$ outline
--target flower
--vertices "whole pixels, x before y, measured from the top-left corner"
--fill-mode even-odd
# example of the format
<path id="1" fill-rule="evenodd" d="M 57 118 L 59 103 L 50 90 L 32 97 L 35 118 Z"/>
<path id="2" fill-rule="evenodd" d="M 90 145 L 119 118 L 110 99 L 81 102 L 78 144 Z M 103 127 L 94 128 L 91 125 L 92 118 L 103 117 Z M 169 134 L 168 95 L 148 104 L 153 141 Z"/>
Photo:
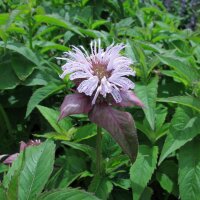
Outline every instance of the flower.
<path id="1" fill-rule="evenodd" d="M 68 57 L 61 58 L 57 58 L 68 62 L 62 66 L 63 73 L 59 77 L 64 78 L 68 74 L 70 74 L 69 79 L 79 83 L 78 84 L 77 91 L 87 96 L 91 97 L 91 104 L 93 105 L 97 102 L 105 101 L 110 104 L 118 104 L 122 106 L 127 104 L 127 100 L 131 106 L 131 102 L 137 105 L 142 106 L 141 102 L 133 93 L 130 89 L 133 89 L 135 85 L 132 81 L 127 78 L 127 76 L 135 76 L 135 71 L 129 65 L 133 64 L 132 60 L 124 56 L 120 55 L 120 51 L 126 47 L 122 43 L 115 46 L 113 44 L 107 47 L 105 51 L 101 48 L 101 42 L 102 41 L 98 40 L 98 46 L 96 40 L 90 44 L 91 50 L 91 55 L 89 55 L 85 48 L 81 46 L 80 49 L 74 46 L 73 47 L 72 51 L 64 53 Z"/>
<path id="2" fill-rule="evenodd" d="M 20 152 L 24 151 L 27 147 L 32 146 L 36 146 L 42 143 L 41 142 L 40 140 L 30 140 L 26 143 L 23 141 L 20 142 Z M 12 164 L 13 161 L 16 160 L 19 154 L 20 153 L 15 153 L 11 155 L 6 158 L 3 162 L 5 164 Z M 6 156 L 7 155 L 3 155 L 3 156 L 2 158 Z M 1 155 L 0 158 L 1 160 Z"/>
<path id="3" fill-rule="evenodd" d="M 135 71 L 130 67 L 133 63 L 131 59 L 121 55 L 120 51 L 126 47 L 122 44 L 115 45 L 113 44 L 106 48 L 105 50 L 101 48 L 101 40 L 91 42 L 90 46 L 91 50 L 90 56 L 83 46 L 79 48 L 73 46 L 72 51 L 65 52 L 65 57 L 57 57 L 67 62 L 62 66 L 63 73 L 59 77 L 64 78 L 68 73 L 70 79 L 75 83 L 76 89 L 76 93 L 67 95 L 64 100 L 61 106 L 61 112 L 59 120 L 73 114 L 82 114 L 80 113 L 88 114 L 90 120 L 108 131 L 122 148 L 126 152 L 133 162 L 135 160 L 137 152 L 137 145 L 138 147 L 136 132 L 132 116 L 127 112 L 118 111 L 111 106 L 118 106 L 122 107 L 138 105 L 137 106 L 143 107 L 143 104 L 140 100 L 132 91 L 135 85 L 128 77 L 131 76 L 135 76 Z"/>

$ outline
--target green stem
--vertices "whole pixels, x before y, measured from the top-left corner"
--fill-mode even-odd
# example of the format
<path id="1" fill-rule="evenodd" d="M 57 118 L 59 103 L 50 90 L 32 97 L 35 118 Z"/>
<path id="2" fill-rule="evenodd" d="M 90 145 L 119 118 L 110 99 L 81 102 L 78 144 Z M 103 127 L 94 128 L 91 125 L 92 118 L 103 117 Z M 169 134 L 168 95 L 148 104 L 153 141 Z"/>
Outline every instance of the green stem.
<path id="1" fill-rule="evenodd" d="M 102 131 L 101 127 L 97 126 L 97 130 L 96 143 L 96 175 L 100 175 L 102 172 Z"/>

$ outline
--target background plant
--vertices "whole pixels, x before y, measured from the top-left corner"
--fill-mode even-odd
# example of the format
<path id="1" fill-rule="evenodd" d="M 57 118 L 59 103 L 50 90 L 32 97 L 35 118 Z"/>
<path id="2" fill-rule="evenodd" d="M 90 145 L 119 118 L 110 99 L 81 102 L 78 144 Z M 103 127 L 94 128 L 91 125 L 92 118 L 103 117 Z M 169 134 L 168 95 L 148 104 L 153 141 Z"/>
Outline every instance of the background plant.
<path id="1" fill-rule="evenodd" d="M 1 163 L 0 168 L 2 182 L 0 186 L 0 199 L 51 199 L 62 194 L 66 200 L 77 194 L 79 199 L 142 199 L 171 199 L 196 200 L 200 199 L 200 158 L 199 153 L 200 113 L 200 75 L 199 71 L 200 61 L 200 48 L 198 16 L 199 10 L 198 1 L 173 1 L 167 6 L 166 1 L 162 2 L 155 0 L 143 1 L 133 0 L 71 1 L 54 0 L 50 1 L 13 1 L 9 0 L 0 2 L 0 119 L 0 134 L 1 138 L 0 149 L 0 154 L 10 154 L 18 151 L 19 142 L 35 138 L 43 139 L 43 144 L 36 147 L 27 148 L 18 158 L 8 170 L 8 166 Z M 135 92 L 145 105 L 143 110 L 135 107 L 126 109 L 134 116 L 140 144 L 138 157 L 135 163 L 131 164 L 127 156 L 123 154 L 120 148 L 104 130 L 103 139 L 104 177 L 94 177 L 95 163 L 96 159 L 94 154 L 96 130 L 95 125 L 90 123 L 86 115 L 76 115 L 64 119 L 58 123 L 59 107 L 65 95 L 71 93 L 72 84 L 66 77 L 63 81 L 57 76 L 61 73 L 60 64 L 54 58 L 71 49 L 71 45 L 82 45 L 89 49 L 89 41 L 100 37 L 106 47 L 114 41 L 127 44 L 125 55 L 133 59 L 137 75 Z M 195 15 L 195 26 L 190 26 L 191 18 Z M 32 188 L 27 188 L 32 180 L 34 184 Z M 196 6 L 189 7 L 194 2 Z M 186 9 L 182 14 L 181 8 Z M 46 169 L 44 174 L 42 169 Z"/>

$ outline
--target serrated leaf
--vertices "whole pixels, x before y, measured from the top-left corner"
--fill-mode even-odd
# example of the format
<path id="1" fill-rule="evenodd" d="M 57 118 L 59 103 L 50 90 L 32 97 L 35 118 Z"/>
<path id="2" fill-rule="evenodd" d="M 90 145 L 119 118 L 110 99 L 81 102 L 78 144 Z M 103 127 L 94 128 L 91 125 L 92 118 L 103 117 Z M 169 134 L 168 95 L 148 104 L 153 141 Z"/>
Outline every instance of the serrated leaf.
<path id="1" fill-rule="evenodd" d="M 54 159 L 55 153 L 55 144 L 51 141 L 47 141 L 37 146 L 35 146 L 26 148 L 23 168 L 20 173 L 19 179 L 19 183 L 20 187 L 18 189 L 18 195 L 19 193 L 18 199 L 21 200 L 32 200 L 37 198 L 35 197 L 40 194 L 44 187 L 49 177 L 53 170 Z"/>
<path id="2" fill-rule="evenodd" d="M 191 110 L 187 111 L 182 108 L 177 107 L 176 113 L 175 113 L 171 122 L 171 125 L 169 129 L 169 134 L 168 134 L 163 147 L 159 161 L 159 165 L 169 154 L 178 149 L 182 146 L 189 141 L 191 141 L 196 135 L 200 133 L 200 119 L 199 115 L 194 115 L 192 111 Z"/>
<path id="3" fill-rule="evenodd" d="M 58 110 L 56 110 L 46 107 L 38 105 L 37 107 L 40 112 L 49 123 L 54 129 L 57 132 L 66 136 L 67 138 L 69 130 L 72 126 L 71 119 L 69 118 L 64 118 L 62 121 L 58 122 L 58 120 L 60 113 Z M 69 139 L 71 135 L 70 134 L 68 139 Z"/>
<path id="4" fill-rule="evenodd" d="M 157 99 L 158 102 L 160 102 L 173 103 L 183 105 L 194 109 L 198 111 L 199 113 L 200 111 L 200 100 L 194 97 L 190 96 L 173 96 L 175 97 L 161 98 Z"/>
<path id="5" fill-rule="evenodd" d="M 90 192 L 95 193 L 96 196 L 103 200 L 107 200 L 113 188 L 112 182 L 110 181 L 105 177 L 95 176 L 91 182 L 88 190 Z"/>
<path id="6" fill-rule="evenodd" d="M 157 162 L 158 150 L 158 146 L 150 147 L 143 145 L 142 144 L 139 148 L 139 153 L 135 163 L 131 166 L 130 172 L 130 176 L 133 193 L 133 199 L 135 200 L 139 200 L 145 188 L 150 180 L 153 173 L 156 167 Z"/>
<path id="7" fill-rule="evenodd" d="M 178 157 L 179 163 L 179 178 L 178 178 L 180 194 L 181 200 L 199 200 L 200 198 L 200 150 L 199 139 L 194 139 L 194 140 L 190 142 L 181 148 L 179 154 L 179 159 Z"/>
<path id="8" fill-rule="evenodd" d="M 66 86 L 64 85 L 58 85 L 54 84 L 50 84 L 48 85 L 47 85 L 36 90 L 31 97 L 29 101 L 27 106 L 26 117 L 30 116 L 29 115 L 36 106 L 43 100 L 49 96 L 61 90 Z"/>
<path id="9" fill-rule="evenodd" d="M 145 85 L 137 84 L 135 90 L 136 94 L 143 103 L 144 104 L 144 108 L 143 109 L 146 117 L 149 123 L 152 130 L 156 129 L 155 128 L 155 115 L 156 103 L 157 93 L 158 83 L 158 79 L 157 77 L 153 79 L 152 80 L 148 85 Z"/>
<path id="10" fill-rule="evenodd" d="M 179 57 L 175 55 L 158 55 L 158 57 L 162 63 L 163 63 L 175 69 L 176 71 L 180 76 L 181 77 L 183 77 L 183 79 L 187 80 L 188 84 L 191 85 L 194 81 L 200 79 L 199 74 L 197 70 L 194 66 L 190 66 L 187 62 L 187 59 L 180 57 Z"/>
<path id="11" fill-rule="evenodd" d="M 89 193 L 82 190 L 75 189 L 71 189 L 67 188 L 65 189 L 60 189 L 52 191 L 51 191 L 47 193 L 42 194 L 37 200 L 53 200 L 57 199 L 62 200 L 101 200 L 99 199 L 93 195 Z"/>

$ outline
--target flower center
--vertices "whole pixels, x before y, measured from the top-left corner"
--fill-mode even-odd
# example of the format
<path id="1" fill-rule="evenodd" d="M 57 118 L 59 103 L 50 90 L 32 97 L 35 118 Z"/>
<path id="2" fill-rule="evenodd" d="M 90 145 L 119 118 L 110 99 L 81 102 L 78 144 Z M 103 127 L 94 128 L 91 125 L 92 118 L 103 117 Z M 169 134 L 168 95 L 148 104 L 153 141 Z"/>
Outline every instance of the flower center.
<path id="1" fill-rule="evenodd" d="M 100 79 L 101 79 L 105 76 L 107 78 L 112 74 L 106 70 L 106 65 L 99 64 L 95 64 L 94 66 L 93 64 L 93 70 L 95 75 Z"/>

